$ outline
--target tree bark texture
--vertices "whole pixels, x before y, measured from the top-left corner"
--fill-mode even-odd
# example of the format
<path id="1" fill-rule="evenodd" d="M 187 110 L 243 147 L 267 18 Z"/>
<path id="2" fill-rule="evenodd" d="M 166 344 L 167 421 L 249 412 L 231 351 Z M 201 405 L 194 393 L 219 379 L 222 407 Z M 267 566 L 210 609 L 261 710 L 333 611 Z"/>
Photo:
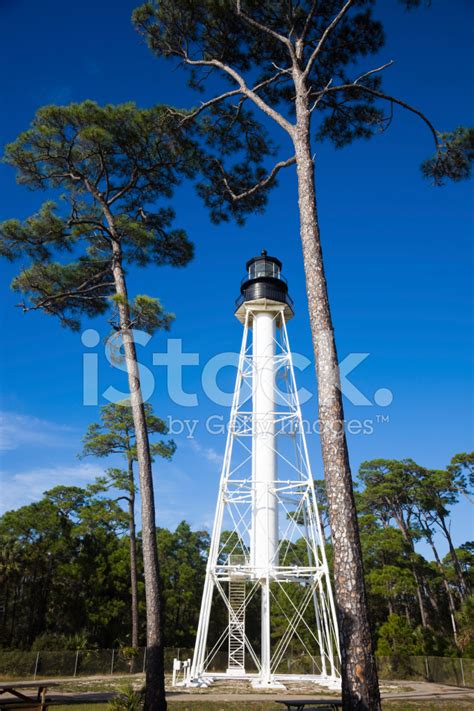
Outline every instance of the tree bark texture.
<path id="1" fill-rule="evenodd" d="M 336 347 L 327 290 L 317 213 L 314 168 L 310 140 L 310 115 L 305 84 L 296 77 L 296 126 L 293 138 L 295 147 L 301 234 L 309 311 L 318 383 L 318 401 L 321 445 L 326 481 L 334 559 L 335 596 L 337 609 L 341 652 L 343 707 L 345 711 L 377 711 L 381 708 L 376 665 L 369 619 L 358 525 L 344 426 L 343 408 Z"/>
<path id="2" fill-rule="evenodd" d="M 146 678 L 145 711 L 167 711 L 164 680 L 164 655 L 162 629 L 162 606 L 161 583 L 157 550 L 154 498 L 151 458 L 144 406 L 141 391 L 140 378 L 134 339 L 130 327 L 130 315 L 125 277 L 122 262 L 120 245 L 117 241 L 114 245 L 114 255 L 113 272 L 116 292 L 121 298 L 118 305 L 120 324 L 127 369 L 132 413 L 135 429 L 141 500 L 143 561 L 145 582 L 146 610 Z"/>
<path id="3" fill-rule="evenodd" d="M 136 527 L 135 522 L 135 488 L 134 481 L 133 460 L 129 457 L 128 465 L 129 485 L 129 527 L 130 549 L 130 572 L 131 594 L 131 618 L 132 628 L 131 641 L 132 647 L 139 648 L 138 615 L 138 584 L 137 561 Z"/>

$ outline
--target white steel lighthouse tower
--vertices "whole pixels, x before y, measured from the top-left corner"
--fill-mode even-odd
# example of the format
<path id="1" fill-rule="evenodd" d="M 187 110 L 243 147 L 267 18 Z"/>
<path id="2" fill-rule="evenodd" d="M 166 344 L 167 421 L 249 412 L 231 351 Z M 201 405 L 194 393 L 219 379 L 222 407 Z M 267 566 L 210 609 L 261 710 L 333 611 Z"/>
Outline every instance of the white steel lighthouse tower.
<path id="1" fill-rule="evenodd" d="M 247 274 L 242 283 L 236 314 L 244 329 L 220 483 L 194 655 L 188 673 L 187 684 L 207 684 L 219 677 L 250 679 L 256 687 L 276 687 L 286 680 L 303 679 L 331 685 L 339 682 L 339 657 L 337 624 L 321 525 L 307 448 L 286 325 L 293 316 L 293 307 L 286 281 L 281 274 L 281 262 L 265 252 L 247 262 Z"/>

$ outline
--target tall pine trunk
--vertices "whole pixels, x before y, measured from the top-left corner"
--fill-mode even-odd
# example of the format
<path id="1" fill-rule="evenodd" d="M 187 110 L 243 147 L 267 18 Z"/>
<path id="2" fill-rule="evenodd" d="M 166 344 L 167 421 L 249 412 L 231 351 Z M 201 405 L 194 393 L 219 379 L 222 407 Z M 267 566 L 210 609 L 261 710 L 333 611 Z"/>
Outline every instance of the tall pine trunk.
<path id="1" fill-rule="evenodd" d="M 358 524 L 344 426 L 344 418 L 337 355 L 326 282 L 317 213 L 314 170 L 310 139 L 310 114 L 305 83 L 300 76 L 295 76 L 296 96 L 296 126 L 293 138 L 295 147 L 301 236 L 310 320 L 318 383 L 318 402 L 321 444 L 327 490 L 334 559 L 334 575 L 341 653 L 343 707 L 345 711 L 378 711 L 381 707 L 376 665 L 369 619 Z"/>
<path id="2" fill-rule="evenodd" d="M 455 616 L 456 610 L 454 600 L 444 566 L 441 561 L 430 530 L 428 526 L 424 527 L 425 534 L 433 552 L 435 559 L 435 561 L 443 581 L 443 585 L 447 596 L 454 641 L 457 648 L 459 649 L 456 620 Z"/>
<path id="3" fill-rule="evenodd" d="M 459 584 L 460 595 L 462 600 L 467 596 L 466 581 L 461 567 L 460 562 L 453 544 L 451 535 L 444 516 L 439 516 L 440 526 L 448 543 L 450 555 L 455 571 Z"/>
<path id="4" fill-rule="evenodd" d="M 167 707 L 165 692 L 164 673 L 164 654 L 162 630 L 162 605 L 161 584 L 157 548 L 152 468 L 145 412 L 142 397 L 139 371 L 135 344 L 130 326 L 130 314 L 125 276 L 122 264 L 121 248 L 119 242 L 114 242 L 113 273 L 116 293 L 120 298 L 118 302 L 119 317 L 128 377 L 132 414 L 134 423 L 141 498 L 143 560 L 144 568 L 146 605 L 146 678 L 145 711 L 166 711 Z"/>
<path id="5" fill-rule="evenodd" d="M 423 578 L 418 572 L 415 559 L 416 553 L 413 538 L 404 520 L 403 516 L 399 515 L 395 515 L 395 520 L 402 534 L 403 538 L 410 548 L 410 566 L 415 583 L 417 600 L 421 619 L 422 627 L 425 628 L 429 627 L 428 618 L 428 614 L 426 608 L 424 596 L 424 582 Z"/>
<path id="6" fill-rule="evenodd" d="M 386 594 L 386 598 L 388 610 L 389 615 L 393 615 L 395 613 L 393 599 L 393 593 L 392 589 L 393 587 L 391 583 L 387 581 L 386 589 L 387 593 Z M 388 564 L 385 556 L 382 551 L 381 560 L 382 568 Z"/>
<path id="7" fill-rule="evenodd" d="M 133 464 L 133 459 L 129 455 L 128 464 L 129 490 L 129 528 L 130 550 L 130 572 L 131 594 L 131 620 L 132 626 L 131 643 L 133 648 L 138 648 L 139 644 L 138 619 L 138 583 L 137 560 L 136 528 L 135 521 L 135 490 Z"/>
<path id="8" fill-rule="evenodd" d="M 428 618 L 428 614 L 426 608 L 424 596 L 424 588 L 423 581 L 416 568 L 416 563 L 413 558 L 415 554 L 414 548 L 412 543 L 411 565 L 410 563 L 413 576 L 415 581 L 416 593 L 418 605 L 420 611 L 421 623 L 423 628 L 429 628 Z"/>

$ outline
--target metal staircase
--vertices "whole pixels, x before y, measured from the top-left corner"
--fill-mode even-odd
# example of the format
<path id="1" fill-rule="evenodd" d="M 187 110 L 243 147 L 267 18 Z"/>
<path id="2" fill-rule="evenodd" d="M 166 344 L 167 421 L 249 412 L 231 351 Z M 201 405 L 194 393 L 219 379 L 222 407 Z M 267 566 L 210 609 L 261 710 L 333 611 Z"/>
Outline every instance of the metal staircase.
<path id="1" fill-rule="evenodd" d="M 228 628 L 228 666 L 227 673 L 232 674 L 236 674 L 245 673 L 245 618 L 246 596 L 246 581 L 240 577 L 230 577 L 228 584 L 228 613 L 229 617 Z M 228 561 L 229 564 L 241 564 L 244 560 L 244 556 L 230 555 Z"/>

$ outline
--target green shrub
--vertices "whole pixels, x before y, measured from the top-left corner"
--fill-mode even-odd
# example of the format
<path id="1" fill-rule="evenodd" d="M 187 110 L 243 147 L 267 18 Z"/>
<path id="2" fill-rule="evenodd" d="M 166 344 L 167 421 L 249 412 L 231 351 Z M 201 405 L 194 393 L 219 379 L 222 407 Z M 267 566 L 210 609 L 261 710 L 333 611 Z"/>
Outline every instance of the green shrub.
<path id="1" fill-rule="evenodd" d="M 45 632 L 36 637 L 31 647 L 31 651 L 50 651 L 73 650 L 83 650 L 93 648 L 95 645 L 91 643 L 87 634 L 85 631 L 80 631 L 72 635 L 67 635 L 50 632 Z"/>
<path id="2" fill-rule="evenodd" d="M 144 691 L 142 690 L 138 692 L 134 690 L 132 685 L 130 684 L 121 689 L 116 697 L 113 698 L 108 704 L 108 708 L 114 711 L 140 711 L 143 709 Z"/>

